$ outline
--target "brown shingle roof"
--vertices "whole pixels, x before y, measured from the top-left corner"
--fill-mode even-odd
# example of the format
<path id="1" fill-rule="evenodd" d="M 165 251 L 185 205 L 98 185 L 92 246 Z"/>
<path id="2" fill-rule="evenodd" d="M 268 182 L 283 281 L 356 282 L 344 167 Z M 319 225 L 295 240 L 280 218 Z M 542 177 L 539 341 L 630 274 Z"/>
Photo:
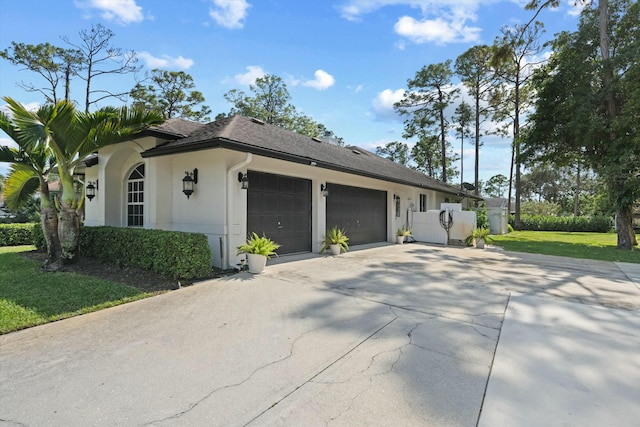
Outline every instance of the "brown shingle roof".
<path id="1" fill-rule="evenodd" d="M 151 127 L 143 132 L 154 136 L 163 137 L 166 139 L 171 139 L 177 137 L 186 137 L 204 125 L 204 124 L 180 118 L 170 118 L 160 125 Z"/>
<path id="2" fill-rule="evenodd" d="M 174 140 L 162 145 L 143 152 L 141 157 L 151 157 L 216 148 L 226 148 L 237 151 L 250 152 L 255 154 L 338 171 L 444 192 L 450 194 L 463 195 L 460 189 L 429 177 L 419 172 L 355 146 L 340 146 L 331 144 L 272 125 L 266 124 L 258 120 L 239 116 L 232 116 L 201 126 L 187 137 Z"/>
<path id="3" fill-rule="evenodd" d="M 150 127 L 146 129 L 139 134 L 136 134 L 133 139 L 145 136 L 151 136 L 166 140 L 173 140 L 173 139 L 186 137 L 196 130 L 205 125 L 204 124 L 180 118 L 172 118 L 167 120 L 163 123 L 157 126 Z M 97 165 L 99 161 L 98 155 L 97 153 L 93 153 L 86 156 L 80 163 L 81 166 L 90 167 Z"/>

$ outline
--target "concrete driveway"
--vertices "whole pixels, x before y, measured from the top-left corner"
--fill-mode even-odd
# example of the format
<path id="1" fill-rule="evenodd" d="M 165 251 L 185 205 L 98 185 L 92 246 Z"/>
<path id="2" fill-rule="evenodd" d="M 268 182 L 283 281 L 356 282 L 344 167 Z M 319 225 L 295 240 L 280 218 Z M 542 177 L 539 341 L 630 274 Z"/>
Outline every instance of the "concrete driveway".
<path id="1" fill-rule="evenodd" d="M 116 426 L 373 425 L 432 426 L 637 425 L 640 409 L 640 266 L 454 247 L 413 244 L 365 248 L 335 257 L 282 258 L 257 277 L 246 273 L 202 283 L 167 294 L 0 337 L 0 425 L 53 426 Z"/>

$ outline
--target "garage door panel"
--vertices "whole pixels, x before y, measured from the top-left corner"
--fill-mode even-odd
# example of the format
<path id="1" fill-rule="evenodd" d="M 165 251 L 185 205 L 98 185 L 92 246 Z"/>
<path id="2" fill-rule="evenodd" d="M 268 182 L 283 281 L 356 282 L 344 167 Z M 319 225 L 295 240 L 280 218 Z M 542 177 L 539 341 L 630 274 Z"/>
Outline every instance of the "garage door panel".
<path id="1" fill-rule="evenodd" d="M 283 254 L 311 251 L 311 181 L 303 179 L 258 172 L 249 171 L 248 176 L 250 184 L 247 196 L 247 227 L 249 233 L 257 230 L 281 245 L 277 252 Z"/>
<path id="2" fill-rule="evenodd" d="M 375 190 L 336 184 L 328 184 L 329 195 L 327 199 L 327 229 L 336 225 L 344 230 L 349 238 L 349 243 L 353 245 L 387 241 L 386 218 L 387 209 L 386 204 L 386 191 Z"/>

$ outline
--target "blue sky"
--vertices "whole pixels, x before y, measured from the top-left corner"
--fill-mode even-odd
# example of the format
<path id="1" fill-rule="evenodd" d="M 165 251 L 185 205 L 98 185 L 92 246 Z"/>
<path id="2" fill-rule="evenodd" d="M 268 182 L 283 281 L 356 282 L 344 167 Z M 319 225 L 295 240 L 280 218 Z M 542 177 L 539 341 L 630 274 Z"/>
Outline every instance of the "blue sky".
<path id="1" fill-rule="evenodd" d="M 0 50 L 9 47 L 12 41 L 34 44 L 47 42 L 65 47 L 60 35 L 76 41 L 78 32 L 99 23 L 115 32 L 112 44 L 125 50 L 135 50 L 143 68 L 137 78 L 154 68 L 183 71 L 191 75 L 214 114 L 230 110 L 222 95 L 233 88 L 246 91 L 256 77 L 271 73 L 283 78 L 298 110 L 324 124 L 347 143 L 371 150 L 392 141 L 402 141 L 403 119 L 394 113 L 392 106 L 402 96 L 407 80 L 425 65 L 451 60 L 476 44 L 491 44 L 502 26 L 528 22 L 533 13 L 524 9 L 525 1 L 467 0 L 121 0 L 3 0 L 0 18 Z M 25 104 L 36 105 L 43 100 L 37 93 L 27 93 L 15 84 L 22 81 L 45 86 L 35 73 L 24 71 L 4 60 L 0 60 L 0 95 L 12 97 Z M 498 173 L 508 176 L 511 140 L 485 136 L 480 158 L 480 178 L 485 180 Z M 565 0 L 559 9 L 543 11 L 539 18 L 545 25 L 545 40 L 562 30 L 575 30 L 578 10 L 573 6 L 574 0 Z M 95 80 L 95 86 L 127 91 L 136 83 L 132 77 Z M 464 180 L 473 182 L 473 145 L 464 144 Z M 81 87 L 73 87 L 72 98 L 82 100 Z M 452 139 L 456 152 L 460 153 L 460 142 Z M 0 173 L 7 173 L 7 165 L 0 164 Z M 8 144 L 8 139 L 0 135 L 0 144 Z"/>

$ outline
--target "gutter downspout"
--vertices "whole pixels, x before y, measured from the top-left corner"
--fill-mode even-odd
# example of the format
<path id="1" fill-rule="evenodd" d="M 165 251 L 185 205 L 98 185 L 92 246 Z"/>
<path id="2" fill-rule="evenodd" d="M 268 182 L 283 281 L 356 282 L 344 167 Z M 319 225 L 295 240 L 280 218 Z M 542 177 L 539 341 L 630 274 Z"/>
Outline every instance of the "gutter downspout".
<path id="1" fill-rule="evenodd" d="M 227 206 L 225 231 L 226 239 L 226 255 L 227 269 L 234 268 L 231 263 L 232 251 L 231 243 L 232 225 L 232 219 L 234 214 L 233 203 L 234 186 L 236 181 L 234 174 L 252 161 L 252 153 L 247 153 L 246 158 L 238 163 L 231 166 L 227 171 L 226 208 Z"/>

